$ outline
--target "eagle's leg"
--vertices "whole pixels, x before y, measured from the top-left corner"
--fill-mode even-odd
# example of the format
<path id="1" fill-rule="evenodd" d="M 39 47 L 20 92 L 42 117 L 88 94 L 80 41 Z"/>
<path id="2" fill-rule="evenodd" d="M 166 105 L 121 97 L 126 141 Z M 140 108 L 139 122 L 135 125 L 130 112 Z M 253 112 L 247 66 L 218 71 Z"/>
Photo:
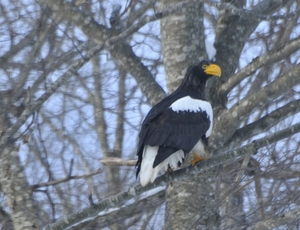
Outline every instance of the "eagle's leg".
<path id="1" fill-rule="evenodd" d="M 196 166 L 194 165 L 200 161 L 206 160 L 207 159 L 211 157 L 209 156 L 207 156 L 201 157 L 194 153 L 193 154 L 194 158 L 191 162 L 192 166 Z"/>
<path id="2" fill-rule="evenodd" d="M 173 170 L 169 165 L 168 168 L 166 172 L 166 174 L 170 174 L 174 171 Z"/>

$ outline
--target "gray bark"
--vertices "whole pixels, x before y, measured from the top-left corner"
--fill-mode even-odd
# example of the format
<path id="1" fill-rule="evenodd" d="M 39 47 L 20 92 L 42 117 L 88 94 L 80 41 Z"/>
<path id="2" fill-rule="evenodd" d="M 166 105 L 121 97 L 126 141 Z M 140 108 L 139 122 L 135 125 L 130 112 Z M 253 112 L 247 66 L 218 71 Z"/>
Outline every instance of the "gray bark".
<path id="1" fill-rule="evenodd" d="M 189 65 L 194 64 L 206 58 L 205 44 L 205 40 L 203 26 L 203 4 L 199 3 L 194 3 L 186 6 L 181 12 L 162 19 L 160 24 L 161 28 L 161 33 L 162 51 L 164 59 L 164 65 L 166 77 L 167 87 L 170 93 L 176 89 L 183 79 L 186 69 Z M 173 5 L 182 1 L 179 0 L 174 0 L 172 1 L 160 1 L 162 11 Z"/>
<path id="2" fill-rule="evenodd" d="M 217 206 L 215 197 L 216 187 L 216 182 L 219 172 L 217 171 L 199 175 L 189 176 L 189 179 L 183 179 L 179 181 L 170 182 L 166 192 L 166 205 L 165 224 L 164 229 L 168 230 L 177 229 L 217 229 L 220 223 L 218 206 Z"/>
<path id="3" fill-rule="evenodd" d="M 162 51 L 164 58 L 164 65 L 167 85 L 169 92 L 174 91 L 178 86 L 182 80 L 186 70 L 189 65 L 194 64 L 206 58 L 204 30 L 203 25 L 203 4 L 195 3 L 187 6 L 180 14 L 176 14 L 162 19 L 160 24 L 161 28 Z M 166 199 L 165 224 L 164 229 L 189 229 L 190 227 L 200 229 L 207 227 L 210 229 L 217 229 L 219 224 L 218 217 L 218 209 L 213 205 L 215 202 L 215 183 L 216 175 L 208 175 L 200 177 L 196 176 L 184 178 L 168 185 Z M 161 1 L 161 9 L 167 8 L 180 1 Z"/>
<path id="4" fill-rule="evenodd" d="M 32 197 L 31 188 L 28 186 L 24 172 L 24 169 L 21 164 L 18 154 L 18 148 L 11 146 L 7 146 L 3 152 L 1 157 L 0 166 L 0 181 L 2 190 L 5 194 L 7 203 L 10 210 L 10 214 L 12 221 L 14 230 L 26 230 L 39 229 L 40 225 L 39 221 L 39 213 L 37 208 Z"/>
<path id="5" fill-rule="evenodd" d="M 215 183 L 208 183 L 212 186 L 205 187 L 200 183 L 194 183 L 194 187 L 188 187 L 193 191 L 197 190 L 197 196 L 195 192 L 191 192 L 183 187 L 179 188 L 181 182 L 186 178 L 191 178 L 199 180 L 206 185 L 209 180 L 215 182 L 216 176 L 222 168 L 222 165 L 227 162 L 231 162 L 240 157 L 253 155 L 256 154 L 259 149 L 264 147 L 300 132 L 300 122 L 290 127 L 252 142 L 252 143 L 211 158 L 205 161 L 200 162 L 193 167 L 191 166 L 175 171 L 170 174 L 165 174 L 159 177 L 152 183 L 150 183 L 143 187 L 139 185 L 130 188 L 126 191 L 114 196 L 112 196 L 90 207 L 68 216 L 57 222 L 46 226 L 45 229 L 63 229 L 81 223 L 87 222 L 91 219 L 96 219 L 99 213 L 110 208 L 118 208 L 125 202 L 133 198 L 138 198 L 135 202 L 139 203 L 139 195 L 154 188 L 164 189 L 165 184 L 169 184 L 169 187 L 166 192 L 167 202 L 172 202 L 176 200 L 182 204 L 180 207 L 189 209 L 187 213 L 186 210 L 177 208 L 177 204 L 172 203 L 172 207 L 165 211 L 168 218 L 167 228 L 177 227 L 182 225 L 192 227 L 201 227 L 210 225 L 210 229 L 217 226 L 211 226 L 211 221 L 215 220 L 218 222 L 218 215 L 215 211 L 214 203 L 207 203 L 207 202 L 215 199 L 215 193 L 211 190 L 218 188 L 214 186 Z M 185 202 L 197 200 L 205 210 L 204 212 L 198 207 L 190 207 L 184 204 Z M 182 222 L 180 223 L 174 220 L 170 213 L 171 210 Z M 190 194 L 192 195 L 189 200 L 183 198 Z M 178 189 L 174 189 L 175 185 Z M 202 191 L 207 191 L 204 193 L 200 192 Z M 156 195 L 160 195 L 159 191 Z M 197 216 L 195 218 L 195 212 Z"/>

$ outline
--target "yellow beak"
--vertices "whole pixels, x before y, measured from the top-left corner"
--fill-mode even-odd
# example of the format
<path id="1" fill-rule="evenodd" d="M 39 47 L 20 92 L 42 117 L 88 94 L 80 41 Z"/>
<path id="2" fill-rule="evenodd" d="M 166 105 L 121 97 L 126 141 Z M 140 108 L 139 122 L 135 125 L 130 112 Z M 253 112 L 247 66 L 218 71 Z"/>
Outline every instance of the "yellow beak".
<path id="1" fill-rule="evenodd" d="M 214 64 L 211 64 L 207 66 L 204 71 L 206 74 L 215 76 L 220 77 L 221 75 L 221 69 L 218 65 Z"/>

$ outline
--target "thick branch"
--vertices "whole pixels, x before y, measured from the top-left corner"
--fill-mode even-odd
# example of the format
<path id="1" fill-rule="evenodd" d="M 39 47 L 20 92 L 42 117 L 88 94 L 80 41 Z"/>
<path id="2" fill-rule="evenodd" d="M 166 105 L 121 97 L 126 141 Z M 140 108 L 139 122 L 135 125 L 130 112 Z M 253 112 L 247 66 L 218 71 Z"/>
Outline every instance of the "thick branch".
<path id="1" fill-rule="evenodd" d="M 141 90 L 148 100 L 151 105 L 156 103 L 165 97 L 165 93 L 161 86 L 156 82 L 151 73 L 148 69 L 134 53 L 131 46 L 123 41 L 114 40 L 113 43 L 118 43 L 114 46 L 108 46 L 109 50 L 114 58 L 121 63 L 128 73 L 129 73 L 134 77 L 138 84 Z M 103 26 L 99 24 L 91 17 L 87 14 L 80 10 L 74 5 L 70 3 L 60 0 L 55 0 L 51 1 L 42 0 L 42 2 L 52 8 L 58 14 L 64 18 L 71 22 L 77 26 L 90 38 L 92 38 L 95 43 L 104 47 L 104 45 L 109 43 L 108 39 L 112 37 L 115 31 L 108 29 Z"/>
<path id="2" fill-rule="evenodd" d="M 287 44 L 283 44 L 275 50 L 262 56 L 256 58 L 249 64 L 237 73 L 228 79 L 228 81 L 223 84 L 220 89 L 220 95 L 223 96 L 228 94 L 230 90 L 234 88 L 236 86 L 243 80 L 247 77 L 249 77 L 258 69 L 263 66 L 266 66 L 277 61 L 281 60 L 282 58 L 290 56 L 290 55 L 300 49 L 300 38 L 298 37 L 292 41 Z"/>
<path id="3" fill-rule="evenodd" d="M 166 174 L 157 178 L 153 183 L 151 183 L 144 187 L 140 185 L 131 188 L 127 191 L 111 197 L 91 207 L 86 208 L 59 221 L 53 224 L 46 226 L 45 229 L 63 229 L 75 225 L 76 223 L 88 221 L 97 217 L 100 212 L 112 208 L 118 207 L 126 201 L 136 197 L 141 194 L 152 189 L 157 188 L 162 186 L 165 187 L 166 183 L 173 181 L 179 180 L 180 178 L 187 177 L 191 175 L 205 173 L 210 172 L 214 172 L 218 166 L 227 162 L 235 159 L 239 157 L 251 154 L 255 154 L 257 150 L 270 144 L 277 142 L 294 134 L 300 132 L 300 123 L 296 124 L 283 130 L 267 136 L 263 138 L 257 140 L 251 143 L 240 148 L 229 151 L 211 158 L 205 161 L 200 162 L 194 167 L 190 166 L 174 172 L 170 174 Z"/>
<path id="4" fill-rule="evenodd" d="M 192 2 L 192 4 L 184 6 L 182 12 L 180 12 L 167 18 L 162 19 L 160 22 L 161 39 L 162 47 L 162 52 L 164 60 L 164 66 L 168 91 L 173 92 L 181 82 L 184 76 L 186 69 L 189 65 L 194 64 L 202 59 L 206 59 L 204 29 L 203 20 L 203 3 Z M 179 1 L 174 1 L 162 0 L 161 5 L 164 9 L 168 9 L 174 6 L 174 2 L 181 2 Z"/>
<path id="5" fill-rule="evenodd" d="M 298 77 L 300 73 L 300 63 L 293 68 L 293 69 L 258 91 L 254 94 L 244 99 L 239 103 L 238 103 L 230 109 L 225 112 L 218 117 L 218 121 L 214 128 L 215 133 L 210 139 L 210 143 L 213 143 L 213 148 L 216 149 L 220 148 L 223 144 L 228 141 L 244 119 L 247 116 L 255 109 L 277 98 L 281 95 L 285 93 L 287 89 L 289 89 L 299 84 L 300 84 L 300 78 Z"/>
<path id="6" fill-rule="evenodd" d="M 262 229 L 261 230 L 275 229 L 279 227 L 293 222 L 296 221 L 298 222 L 300 215 L 300 208 L 298 207 L 294 209 L 293 210 L 280 215 L 274 216 L 270 219 L 265 220 L 257 222 L 257 223 L 246 229 L 250 230 Z M 290 225 L 293 226 L 295 225 Z"/>
<path id="7" fill-rule="evenodd" d="M 106 157 L 99 161 L 104 165 L 113 166 L 135 166 L 137 161 L 138 160 L 128 160 L 120 158 L 114 157 Z"/>
<path id="8" fill-rule="evenodd" d="M 131 204 L 127 205 L 123 205 L 119 208 L 104 211 L 98 214 L 98 217 L 93 221 L 91 221 L 89 225 L 85 222 L 79 224 L 71 228 L 75 230 L 77 229 L 79 230 L 87 228 L 92 229 L 104 229 L 113 224 L 117 223 L 121 223 L 121 222 L 130 218 L 136 215 L 141 215 L 144 213 L 148 213 L 157 209 L 157 207 L 163 203 L 165 199 L 165 190 L 163 189 L 160 191 L 150 196 L 143 197 L 143 198 Z"/>
<path id="9" fill-rule="evenodd" d="M 226 82 L 232 75 L 235 71 L 238 65 L 239 61 L 240 55 L 245 44 L 249 37 L 256 28 L 259 23 L 260 23 L 261 19 L 257 17 L 250 17 L 246 18 L 242 16 L 238 15 L 227 15 L 228 9 L 222 9 L 219 14 L 218 25 L 216 32 L 215 47 L 217 51 L 216 58 L 217 62 L 221 65 L 222 69 L 222 77 L 219 82 L 213 82 L 214 86 L 207 85 L 213 89 L 209 91 L 210 100 L 215 108 L 220 109 L 226 104 L 227 96 L 221 96 L 217 93 L 215 93 L 215 89 L 221 87 L 221 82 Z M 276 0 L 278 1 L 266 0 L 257 4 L 250 13 L 254 15 L 258 14 L 265 15 L 270 15 L 281 8 L 290 1 Z M 242 8 L 244 1 L 239 0 L 231 1 L 236 7 Z M 220 111 L 215 111 L 218 113 Z"/>
<path id="10" fill-rule="evenodd" d="M 226 9 L 227 10 L 227 14 L 228 16 L 235 15 L 241 16 L 241 17 L 246 19 L 253 18 L 257 18 L 262 21 L 264 20 L 266 21 L 270 21 L 282 19 L 287 19 L 292 18 L 299 15 L 299 9 L 287 14 L 275 15 L 267 14 L 260 12 L 263 7 L 261 6 L 264 4 L 261 4 L 260 8 L 254 11 L 253 10 L 249 10 L 242 8 L 238 8 L 233 5 L 230 3 L 220 2 L 216 2 L 205 0 L 205 3 L 211 6 L 215 6 L 216 7 L 220 10 L 222 9 Z M 264 2 L 268 2 L 270 1 L 266 1 Z"/>
<path id="11" fill-rule="evenodd" d="M 262 117 L 258 120 L 251 123 L 235 131 L 231 139 L 226 143 L 224 145 L 232 146 L 236 146 L 236 144 L 246 140 L 254 136 L 264 132 L 280 122 L 281 121 L 287 117 L 286 115 L 290 116 L 299 112 L 300 110 L 300 100 L 295 100 L 278 109 L 277 109 L 266 115 Z"/>

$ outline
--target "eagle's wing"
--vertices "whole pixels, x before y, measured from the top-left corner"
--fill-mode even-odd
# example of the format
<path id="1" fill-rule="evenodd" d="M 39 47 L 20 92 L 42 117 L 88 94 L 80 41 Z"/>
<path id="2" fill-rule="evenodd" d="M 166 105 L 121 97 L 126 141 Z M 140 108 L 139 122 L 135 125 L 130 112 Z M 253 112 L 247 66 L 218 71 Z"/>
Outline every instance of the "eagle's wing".
<path id="1" fill-rule="evenodd" d="M 186 153 L 189 153 L 200 139 L 204 136 L 208 137 L 207 133 L 210 128 L 211 130 L 212 118 L 212 113 L 210 104 L 206 101 L 195 99 L 188 97 L 183 97 L 173 101 L 163 101 L 160 103 L 150 111 L 144 121 L 142 126 L 138 148 L 138 157 L 139 157 L 137 165 L 138 166 L 137 175 L 139 171 L 141 162 L 143 157 L 143 150 L 145 145 L 154 146 L 158 146 L 159 148 L 152 167 L 155 167 L 171 155 L 178 150 L 182 150 Z"/>

